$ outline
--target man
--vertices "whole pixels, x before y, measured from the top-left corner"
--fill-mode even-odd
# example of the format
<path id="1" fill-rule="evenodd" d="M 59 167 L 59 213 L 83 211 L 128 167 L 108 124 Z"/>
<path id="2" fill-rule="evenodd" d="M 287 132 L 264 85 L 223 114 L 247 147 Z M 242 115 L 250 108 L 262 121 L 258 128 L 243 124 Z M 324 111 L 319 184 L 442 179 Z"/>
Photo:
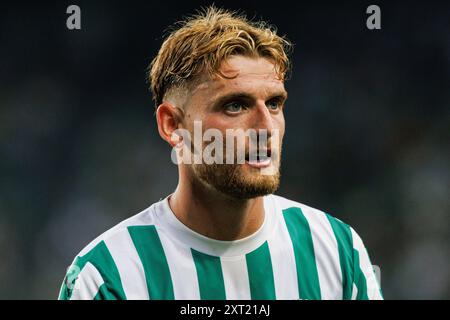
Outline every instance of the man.
<path id="1" fill-rule="evenodd" d="M 289 68 L 289 42 L 263 23 L 253 23 L 236 14 L 211 7 L 181 23 L 166 39 L 152 63 L 149 74 L 153 96 L 157 106 L 156 115 L 159 133 L 175 150 L 173 159 L 178 163 L 179 183 L 173 193 L 142 212 L 122 222 L 93 241 L 79 254 L 69 269 L 60 292 L 59 299 L 383 299 L 368 256 L 360 237 L 353 229 L 336 218 L 300 203 L 273 195 L 278 188 L 281 145 L 285 129 L 283 106 L 287 96 L 283 81 Z M 199 129 L 205 132 L 201 141 L 194 141 Z M 240 146 L 235 141 L 242 137 L 242 132 L 251 132 L 242 138 Z M 213 135 L 220 144 L 212 148 Z M 231 131 L 232 141 L 228 139 Z"/>

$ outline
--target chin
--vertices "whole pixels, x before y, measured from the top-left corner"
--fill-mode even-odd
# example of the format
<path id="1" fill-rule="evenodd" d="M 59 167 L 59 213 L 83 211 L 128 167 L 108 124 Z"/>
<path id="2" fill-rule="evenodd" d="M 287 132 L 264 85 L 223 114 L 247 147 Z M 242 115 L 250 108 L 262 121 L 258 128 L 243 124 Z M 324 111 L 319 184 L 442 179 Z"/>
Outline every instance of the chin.
<path id="1" fill-rule="evenodd" d="M 278 189 L 280 177 L 279 171 L 272 175 L 264 175 L 258 170 L 241 165 L 237 166 L 217 165 L 199 165 L 194 168 L 195 175 L 202 183 L 231 198 L 236 199 L 250 199 L 274 193 Z"/>
<path id="2" fill-rule="evenodd" d="M 249 173 L 245 173 L 234 176 L 234 179 L 231 179 L 227 185 L 222 187 L 220 191 L 234 198 L 239 199 L 249 199 L 267 195 L 274 193 L 278 189 L 279 185 L 279 174 L 273 175 L 274 176 L 261 175 L 258 173 Z"/>

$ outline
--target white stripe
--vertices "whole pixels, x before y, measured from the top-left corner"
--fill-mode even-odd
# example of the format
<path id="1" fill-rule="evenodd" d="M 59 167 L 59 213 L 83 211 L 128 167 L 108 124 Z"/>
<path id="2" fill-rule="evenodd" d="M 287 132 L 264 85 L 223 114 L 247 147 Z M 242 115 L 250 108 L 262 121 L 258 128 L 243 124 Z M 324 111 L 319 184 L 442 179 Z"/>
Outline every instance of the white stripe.
<path id="1" fill-rule="evenodd" d="M 172 238 L 168 237 L 164 230 L 156 226 L 158 233 L 168 264 L 173 285 L 174 297 L 177 300 L 200 300 L 200 295 L 197 274 L 191 251 L 187 244 L 172 241 Z"/>
<path id="2" fill-rule="evenodd" d="M 342 275 L 340 267 L 338 246 L 331 226 L 325 214 L 318 210 L 302 205 L 302 211 L 309 224 L 312 236 L 313 244 L 321 294 L 321 298 L 324 300 L 339 300 L 343 299 Z"/>
<path id="3" fill-rule="evenodd" d="M 122 229 L 121 232 L 118 232 L 104 240 L 119 272 L 123 289 L 127 299 L 130 300 L 149 300 L 149 295 L 146 283 L 145 273 L 140 259 L 129 233 L 127 229 Z"/>
<path id="4" fill-rule="evenodd" d="M 250 287 L 247 266 L 245 255 L 234 257 L 221 257 L 221 264 L 224 280 L 225 289 L 226 295 L 226 299 L 231 300 L 250 300 L 251 298 Z"/>
<path id="5" fill-rule="evenodd" d="M 350 228 L 352 233 L 353 243 L 354 249 L 358 250 L 359 256 L 360 267 L 363 272 L 366 279 L 367 287 L 367 295 L 369 300 L 378 300 L 382 299 L 380 292 L 380 290 L 373 267 L 371 263 L 366 249 L 360 237 L 353 228 Z"/>
<path id="6" fill-rule="evenodd" d="M 356 300 L 358 291 L 357 286 L 353 283 L 352 291 L 351 300 Z"/>
<path id="7" fill-rule="evenodd" d="M 74 286 L 72 294 L 69 300 L 93 300 L 97 293 L 100 287 L 104 282 L 101 275 L 95 267 L 88 261 L 79 274 Z"/>
<path id="8" fill-rule="evenodd" d="M 276 298 L 280 300 L 299 299 L 299 293 L 297 272 L 293 245 L 285 222 L 281 211 L 277 212 L 277 218 L 279 221 L 274 235 L 269 239 L 268 243 L 272 264 L 275 288 Z"/>

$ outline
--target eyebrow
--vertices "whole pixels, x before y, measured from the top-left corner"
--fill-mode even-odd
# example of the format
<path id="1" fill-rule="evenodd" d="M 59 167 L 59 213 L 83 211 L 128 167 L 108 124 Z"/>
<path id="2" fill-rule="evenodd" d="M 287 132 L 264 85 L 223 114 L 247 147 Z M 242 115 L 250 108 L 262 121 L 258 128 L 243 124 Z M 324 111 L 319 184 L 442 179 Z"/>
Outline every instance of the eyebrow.
<path id="1" fill-rule="evenodd" d="M 236 100 L 243 100 L 252 101 L 256 100 L 254 96 L 245 92 L 231 92 L 233 93 L 226 94 L 215 99 L 214 103 L 215 107 L 231 101 Z M 287 91 L 283 90 L 281 91 L 277 91 L 271 94 L 267 100 L 268 101 L 275 98 L 280 98 L 284 101 L 286 100 L 288 96 Z"/>

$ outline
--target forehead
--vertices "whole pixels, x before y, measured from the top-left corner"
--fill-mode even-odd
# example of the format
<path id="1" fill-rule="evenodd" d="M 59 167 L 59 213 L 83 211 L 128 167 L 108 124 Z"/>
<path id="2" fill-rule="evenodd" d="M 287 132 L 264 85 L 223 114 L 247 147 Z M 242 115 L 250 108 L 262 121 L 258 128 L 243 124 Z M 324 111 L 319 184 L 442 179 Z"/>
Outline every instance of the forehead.
<path id="1" fill-rule="evenodd" d="M 250 95 L 261 97 L 285 91 L 284 86 L 284 81 L 279 78 L 275 68 L 275 64 L 271 61 L 265 58 L 257 57 L 233 56 L 223 62 L 218 70 L 226 77 L 215 76 L 213 77 L 207 77 L 198 83 L 192 94 L 202 93 L 207 94 L 209 98 L 214 99 L 214 97 L 228 93 L 239 91 L 240 92 L 246 92 Z"/>

